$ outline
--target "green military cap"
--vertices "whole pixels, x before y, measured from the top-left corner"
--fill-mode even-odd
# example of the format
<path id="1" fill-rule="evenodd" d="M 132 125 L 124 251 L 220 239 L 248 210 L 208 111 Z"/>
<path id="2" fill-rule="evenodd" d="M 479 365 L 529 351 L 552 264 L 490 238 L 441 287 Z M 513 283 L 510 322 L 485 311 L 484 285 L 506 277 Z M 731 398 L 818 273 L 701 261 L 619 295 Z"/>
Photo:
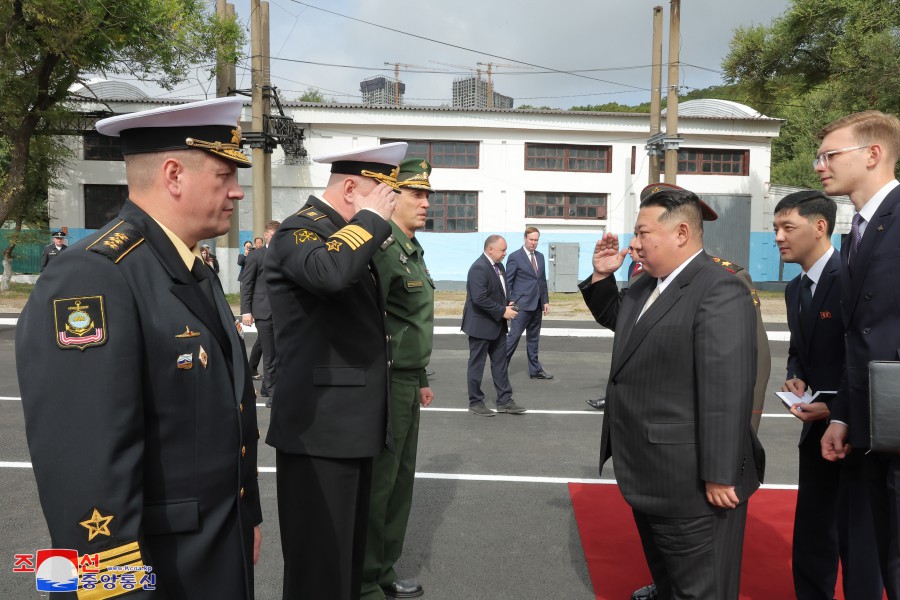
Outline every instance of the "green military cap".
<path id="1" fill-rule="evenodd" d="M 398 189 L 407 188 L 425 190 L 429 192 L 434 191 L 430 185 L 429 178 L 432 168 L 428 161 L 418 158 L 410 158 L 400 162 L 398 166 L 397 183 Z"/>

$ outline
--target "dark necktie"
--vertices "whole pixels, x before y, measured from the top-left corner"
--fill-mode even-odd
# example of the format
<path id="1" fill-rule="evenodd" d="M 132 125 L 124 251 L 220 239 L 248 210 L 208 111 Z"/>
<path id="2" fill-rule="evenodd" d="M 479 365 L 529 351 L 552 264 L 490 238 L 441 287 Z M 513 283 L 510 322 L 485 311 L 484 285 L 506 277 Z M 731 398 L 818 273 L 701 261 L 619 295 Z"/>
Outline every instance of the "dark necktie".
<path id="1" fill-rule="evenodd" d="M 212 271 L 204 264 L 200 258 L 195 258 L 194 264 L 191 272 L 209 303 L 210 307 L 218 312 L 218 307 L 213 290 L 211 279 Z"/>
<path id="2" fill-rule="evenodd" d="M 500 281 L 504 294 L 505 296 L 506 292 L 505 279 L 501 271 L 499 264 L 495 263 L 494 262 L 493 266 L 496 273 Z"/>
<path id="3" fill-rule="evenodd" d="M 811 288 L 814 282 L 804 273 L 801 278 L 799 291 L 800 317 L 801 327 L 806 328 L 806 324 L 809 320 L 812 310 L 812 293 Z"/>
<path id="4" fill-rule="evenodd" d="M 530 255 L 531 264 L 534 270 L 535 274 L 538 274 L 538 268 L 535 257 L 533 251 Z"/>
<path id="5" fill-rule="evenodd" d="M 848 254 L 848 266 L 851 265 L 857 253 L 861 239 L 860 224 L 865 221 L 858 212 L 853 215 L 851 224 L 850 237 L 850 250 Z"/>

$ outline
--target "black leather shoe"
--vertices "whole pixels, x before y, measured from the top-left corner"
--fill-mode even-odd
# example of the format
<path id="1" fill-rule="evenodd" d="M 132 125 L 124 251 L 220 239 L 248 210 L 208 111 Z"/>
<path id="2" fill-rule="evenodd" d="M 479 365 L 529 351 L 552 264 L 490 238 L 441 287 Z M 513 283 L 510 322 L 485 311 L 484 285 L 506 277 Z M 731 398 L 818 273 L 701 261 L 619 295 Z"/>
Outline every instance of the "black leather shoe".
<path id="1" fill-rule="evenodd" d="M 634 591 L 631 597 L 631 600 L 656 600 L 658 597 L 658 593 L 655 584 L 651 584 Z"/>
<path id="2" fill-rule="evenodd" d="M 592 407 L 598 410 L 605 410 L 606 401 L 604 397 L 600 399 L 586 399 L 586 403 Z"/>
<path id="3" fill-rule="evenodd" d="M 396 580 L 392 584 L 383 590 L 386 596 L 393 598 L 415 598 L 423 595 L 424 591 L 421 585 L 417 582 L 413 580 Z"/>
<path id="4" fill-rule="evenodd" d="M 513 400 L 511 400 L 505 404 L 497 406 L 497 413 L 522 414 L 526 412 L 526 409 L 517 405 Z"/>
<path id="5" fill-rule="evenodd" d="M 531 379 L 544 379 L 549 380 L 554 378 L 554 376 L 545 372 L 545 371 L 541 370 L 535 374 L 530 376 Z"/>
<path id="6" fill-rule="evenodd" d="M 474 414 L 478 416 L 491 417 L 495 416 L 495 413 L 486 407 L 483 402 L 478 402 L 478 403 L 470 405 L 469 410 Z"/>

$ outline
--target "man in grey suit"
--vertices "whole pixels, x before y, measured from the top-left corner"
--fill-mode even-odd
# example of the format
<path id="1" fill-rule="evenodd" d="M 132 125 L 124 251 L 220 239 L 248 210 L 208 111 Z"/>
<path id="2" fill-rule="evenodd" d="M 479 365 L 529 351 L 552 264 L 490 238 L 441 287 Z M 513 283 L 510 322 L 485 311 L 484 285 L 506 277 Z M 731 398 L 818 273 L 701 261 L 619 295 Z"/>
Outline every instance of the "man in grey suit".
<path id="1" fill-rule="evenodd" d="M 628 249 L 619 249 L 617 236 L 609 233 L 597 242 L 593 257 L 594 274 L 579 285 L 587 305 L 598 322 L 616 332 L 607 391 L 607 406 L 602 428 L 600 464 L 615 456 L 615 475 L 625 500 L 631 505 L 648 564 L 661 599 L 737 600 L 748 497 L 758 488 L 765 456 L 750 426 L 756 368 L 756 319 L 753 303 L 742 284 L 703 253 L 700 199 L 690 191 L 664 189 L 643 199 L 635 227 L 633 246 L 648 274 L 621 296 L 612 274 L 621 267 Z"/>
<path id="2" fill-rule="evenodd" d="M 247 255 L 241 277 L 241 305 L 242 321 L 245 326 L 256 325 L 258 338 L 263 356 L 263 374 L 260 395 L 266 398 L 266 406 L 271 408 L 271 397 L 275 384 L 277 365 L 272 314 L 264 274 L 263 266 L 269 241 L 280 226 L 280 221 L 269 221 L 264 232 L 265 246 L 252 252 Z"/>
<path id="3" fill-rule="evenodd" d="M 493 417 L 495 413 L 485 406 L 481 385 L 486 359 L 490 355 L 492 376 L 497 395 L 497 412 L 516 414 L 524 413 L 525 409 L 517 405 L 513 400 L 507 369 L 506 344 L 508 321 L 514 319 L 517 313 L 509 299 L 508 288 L 502 261 L 506 254 L 507 244 L 503 236 L 491 235 L 485 240 L 484 253 L 471 266 L 467 276 L 467 292 L 462 320 L 462 331 L 468 335 L 470 352 L 467 373 L 469 408 L 472 413 L 479 416 Z"/>
<path id="4" fill-rule="evenodd" d="M 523 247 L 509 254 L 506 265 L 506 276 L 510 291 L 510 297 L 519 308 L 518 316 L 510 322 L 507 340 L 507 360 L 511 360 L 519 342 L 523 329 L 526 333 L 527 354 L 529 374 L 532 379 L 553 379 L 553 375 L 546 372 L 539 361 L 538 353 L 542 319 L 550 309 L 544 256 L 536 250 L 540 237 L 540 231 L 535 227 L 526 227 Z"/>

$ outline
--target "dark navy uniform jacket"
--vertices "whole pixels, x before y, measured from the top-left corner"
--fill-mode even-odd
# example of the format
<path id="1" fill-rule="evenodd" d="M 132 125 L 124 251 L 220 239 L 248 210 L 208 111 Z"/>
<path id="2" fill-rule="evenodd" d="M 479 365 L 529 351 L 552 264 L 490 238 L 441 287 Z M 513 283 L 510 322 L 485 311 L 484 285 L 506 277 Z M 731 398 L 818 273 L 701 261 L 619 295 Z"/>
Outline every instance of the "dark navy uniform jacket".
<path id="1" fill-rule="evenodd" d="M 253 527 L 261 522 L 256 463 L 257 433 L 254 390 L 247 370 L 245 350 L 216 277 L 205 268 L 212 286 L 205 294 L 164 232 L 145 212 L 128 201 L 115 221 L 58 255 L 40 278 L 19 320 L 16 333 L 17 368 L 25 414 L 26 432 L 42 507 L 54 548 L 76 549 L 80 555 L 98 555 L 100 576 L 123 566 L 151 566 L 156 577 L 156 598 L 253 598 Z M 100 586 L 82 597 L 103 598 L 127 593 L 124 589 L 103 590 Z M 210 293 L 219 304 L 218 312 L 211 302 Z"/>
<path id="2" fill-rule="evenodd" d="M 374 211 L 361 210 L 348 222 L 324 202 L 312 196 L 298 213 L 287 218 L 273 237 L 266 252 L 264 269 L 275 331 L 279 375 L 266 442 L 284 453 L 336 458 L 369 458 L 381 452 L 390 436 L 387 430 L 390 343 L 385 324 L 385 305 L 372 258 L 391 233 L 391 225 Z"/>
<path id="3" fill-rule="evenodd" d="M 42 250 L 40 270 L 42 272 L 49 263 L 51 259 L 56 257 L 69 247 L 63 244 L 59 249 L 52 243 L 45 246 Z"/>

